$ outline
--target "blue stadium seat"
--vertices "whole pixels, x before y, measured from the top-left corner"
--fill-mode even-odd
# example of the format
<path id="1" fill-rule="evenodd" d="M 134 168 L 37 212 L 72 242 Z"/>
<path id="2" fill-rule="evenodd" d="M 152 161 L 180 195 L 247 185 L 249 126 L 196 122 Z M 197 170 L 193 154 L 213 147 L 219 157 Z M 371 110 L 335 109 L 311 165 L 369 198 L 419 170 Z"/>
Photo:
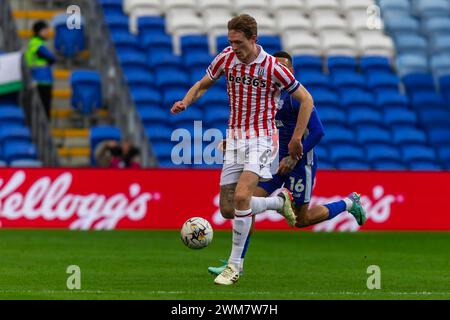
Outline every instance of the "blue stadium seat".
<path id="1" fill-rule="evenodd" d="M 148 137 L 152 143 L 157 142 L 171 141 L 172 132 L 175 130 L 174 129 L 171 125 L 158 123 L 149 124 L 151 123 L 145 123 L 144 125 L 145 127 L 145 131 Z"/>
<path id="2" fill-rule="evenodd" d="M 329 151 L 329 159 L 336 163 L 342 161 L 358 161 L 365 162 L 365 153 L 363 149 L 352 144 L 334 144 Z"/>
<path id="3" fill-rule="evenodd" d="M 448 128 L 450 121 L 450 111 L 444 110 L 435 109 L 429 110 L 422 110 L 418 109 L 419 115 L 419 119 L 422 125 L 423 125 L 430 128 L 435 127 L 441 127 Z"/>
<path id="4" fill-rule="evenodd" d="M 116 128 L 116 127 L 104 125 L 92 127 L 91 126 L 89 139 L 90 145 L 91 163 L 95 166 L 95 156 L 94 158 L 96 148 L 99 143 L 105 140 L 110 140 L 121 141 L 121 134 L 120 129 Z"/>
<path id="5" fill-rule="evenodd" d="M 121 65 L 122 69 L 139 71 L 144 70 L 148 70 L 147 58 L 145 54 L 143 53 L 132 53 L 127 52 L 119 54 L 118 53 L 118 58 Z"/>
<path id="6" fill-rule="evenodd" d="M 397 144 L 403 144 L 401 145 L 410 144 L 426 144 L 427 140 L 427 139 L 426 135 L 424 131 L 416 128 L 398 128 L 394 127 L 393 129 L 392 127 L 392 135 L 393 139 L 392 141 Z"/>
<path id="7" fill-rule="evenodd" d="M 384 13 L 385 10 L 386 12 L 404 14 L 404 13 L 409 11 L 411 6 L 409 0 L 378 0 L 378 4 Z"/>
<path id="8" fill-rule="evenodd" d="M 8 165 L 4 160 L 0 159 L 0 168 L 3 168 L 8 166 Z M 1 157 L 2 157 L 1 153 L 0 156 Z"/>
<path id="9" fill-rule="evenodd" d="M 191 106 L 189 109 L 189 111 L 180 113 L 170 118 L 174 128 L 178 128 L 183 127 L 181 128 L 189 127 L 194 125 L 194 121 L 202 121 L 203 119 L 203 111 L 197 107 Z"/>
<path id="10" fill-rule="evenodd" d="M 442 170 L 442 166 L 437 163 L 434 161 L 412 161 L 409 163 L 409 167 L 411 170 L 420 171 L 437 171 Z"/>
<path id="11" fill-rule="evenodd" d="M 432 38 L 433 37 L 437 35 L 443 35 L 450 34 L 450 20 L 446 17 L 431 17 L 433 18 L 426 19 L 422 21 L 422 33 L 427 35 Z"/>
<path id="12" fill-rule="evenodd" d="M 148 66 L 153 70 L 151 71 L 157 72 L 161 70 L 166 70 L 175 71 L 179 70 L 180 72 L 184 72 L 185 70 L 181 57 L 177 56 L 172 53 L 162 52 L 164 53 L 150 52 L 148 55 Z"/>
<path id="13" fill-rule="evenodd" d="M 367 85 L 370 89 L 375 90 L 389 90 L 394 91 L 394 92 L 399 90 L 399 85 L 400 81 L 398 77 L 394 74 L 393 73 L 381 72 L 377 72 L 375 73 L 368 73 L 366 76 L 367 81 Z"/>
<path id="14" fill-rule="evenodd" d="M 430 127 L 428 130 L 428 135 L 430 143 L 435 145 L 436 146 L 444 145 L 445 144 L 450 145 L 450 127 L 444 128 L 446 127 L 440 128 L 436 128 Z"/>
<path id="15" fill-rule="evenodd" d="M 381 161 L 375 161 L 372 165 L 373 168 L 377 170 L 407 170 L 407 166 L 400 161 L 393 161 L 383 160 Z"/>
<path id="16" fill-rule="evenodd" d="M 337 107 L 324 105 L 320 107 L 320 110 L 316 110 L 322 122 L 327 125 L 330 124 L 334 124 L 345 125 L 347 122 L 347 116 L 344 110 L 340 109 Z"/>
<path id="17" fill-rule="evenodd" d="M 9 163 L 12 161 L 20 159 L 37 159 L 37 152 L 36 147 L 33 143 L 29 142 L 5 142 L 3 145 L 3 151 L 4 159 Z"/>
<path id="18" fill-rule="evenodd" d="M 375 107 L 374 100 L 374 98 L 372 94 L 364 90 L 356 89 L 352 89 L 350 90 L 342 90 L 340 93 L 341 101 L 340 101 L 342 106 L 348 108 L 358 106 L 366 106 Z"/>
<path id="19" fill-rule="evenodd" d="M 146 69 L 137 70 L 133 67 L 132 71 L 124 70 L 124 72 L 125 78 L 129 86 L 133 88 L 140 88 L 145 89 L 147 88 L 158 89 L 158 87 L 155 82 L 155 80 L 152 73 L 148 71 L 144 70 Z"/>
<path id="20" fill-rule="evenodd" d="M 168 110 L 164 110 L 160 108 L 144 107 L 138 107 L 137 110 L 143 124 L 145 126 L 156 124 L 163 124 L 169 121 L 169 112 Z"/>
<path id="21" fill-rule="evenodd" d="M 230 46 L 227 35 L 221 35 L 223 36 L 218 36 L 216 39 L 217 52 L 219 52 L 219 53 L 225 49 L 226 47 Z"/>
<path id="22" fill-rule="evenodd" d="M 397 66 L 398 72 L 401 77 L 414 73 L 425 73 L 429 71 L 428 63 L 426 55 L 409 53 L 407 54 L 402 54 L 397 56 Z"/>
<path id="23" fill-rule="evenodd" d="M 140 35 L 151 34 L 164 34 L 165 32 L 165 20 L 163 17 L 157 16 L 142 16 L 138 17 L 137 22 L 138 30 Z"/>
<path id="24" fill-rule="evenodd" d="M 327 89 L 331 87 L 330 81 L 327 75 L 323 73 L 315 72 L 301 72 L 297 70 L 296 73 L 296 79 L 300 81 L 306 88 L 311 89 Z"/>
<path id="25" fill-rule="evenodd" d="M 371 125 L 367 125 L 365 126 L 358 126 L 357 131 L 357 138 L 358 142 L 362 144 L 373 143 L 383 143 L 387 144 L 391 143 L 391 135 L 389 130 L 381 128 L 382 127 Z"/>
<path id="26" fill-rule="evenodd" d="M 293 64 L 294 68 L 300 72 L 315 72 L 322 73 L 322 59 L 320 56 L 308 55 L 296 55 L 298 56 L 293 56 Z"/>
<path id="27" fill-rule="evenodd" d="M 101 79 L 98 71 L 84 70 L 78 70 L 72 72 L 70 81 L 71 83 L 72 91 L 71 104 L 74 109 L 79 110 L 83 114 L 89 114 L 93 112 L 96 108 L 100 108 L 102 104 Z"/>
<path id="28" fill-rule="evenodd" d="M 450 145 L 443 145 L 445 146 L 438 147 L 438 154 L 439 158 L 443 163 L 447 165 L 447 168 L 450 164 Z"/>
<path id="29" fill-rule="evenodd" d="M 427 108 L 425 109 L 440 108 L 445 108 L 445 102 L 442 96 L 439 94 L 435 92 L 416 92 L 418 93 L 413 93 L 411 99 L 411 104 L 414 108 L 418 109 L 422 109 Z"/>
<path id="30" fill-rule="evenodd" d="M 391 63 L 387 57 L 381 56 L 362 56 L 360 59 L 360 66 L 361 70 L 365 73 L 374 72 L 392 72 L 392 68 Z"/>
<path id="31" fill-rule="evenodd" d="M 387 144 L 375 143 L 377 144 L 366 144 L 366 150 L 367 160 L 373 163 L 384 161 L 402 162 L 402 160 L 400 152 L 397 148 Z"/>
<path id="32" fill-rule="evenodd" d="M 282 49 L 281 40 L 279 36 L 275 35 L 262 35 L 258 36 L 258 44 L 260 44 L 264 49 L 264 50 L 270 54 L 274 54 L 276 52 L 281 50 Z"/>
<path id="33" fill-rule="evenodd" d="M 351 130 L 343 126 L 334 125 L 330 125 L 325 128 L 326 132 L 326 133 L 323 139 L 324 143 L 329 143 L 333 145 L 335 143 L 347 143 L 352 144 L 356 140 L 355 133 Z"/>
<path id="34" fill-rule="evenodd" d="M 343 161 L 339 161 L 336 166 L 337 169 L 344 170 L 367 170 L 371 169 L 371 167 L 367 162 L 358 160 L 348 160 L 350 161 L 345 160 Z"/>
<path id="35" fill-rule="evenodd" d="M 340 103 L 338 95 L 333 91 L 331 91 L 333 90 L 312 88 L 312 89 L 308 88 L 308 90 L 312 96 L 313 97 L 315 106 L 319 109 L 319 113 L 322 106 L 332 106 L 339 107 Z"/>
<path id="36" fill-rule="evenodd" d="M 450 103 L 450 73 L 446 75 L 444 75 L 439 77 L 439 90 L 442 94 L 448 103 Z"/>
<path id="37" fill-rule="evenodd" d="M 408 34 L 403 34 L 396 36 L 395 41 L 396 49 L 399 54 L 407 54 L 411 53 L 413 54 L 417 53 L 426 54 L 428 50 L 428 45 L 427 40 L 423 37 L 415 33 L 406 33 Z"/>
<path id="38" fill-rule="evenodd" d="M 105 16 L 105 21 L 109 29 L 111 34 L 119 32 L 125 32 L 129 31 L 129 17 L 122 13 L 120 14 L 109 14 Z"/>
<path id="39" fill-rule="evenodd" d="M 445 0 L 416 0 L 412 2 L 412 13 L 419 15 L 424 19 L 432 17 L 442 16 L 447 17 L 449 16 L 450 8 L 450 3 Z"/>
<path id="40" fill-rule="evenodd" d="M 429 42 L 429 50 L 430 54 L 434 55 L 441 54 L 448 54 L 450 50 L 450 36 L 448 35 L 435 35 Z"/>
<path id="41" fill-rule="evenodd" d="M 195 53 L 199 53 L 208 54 L 209 52 L 209 48 L 208 39 L 206 35 L 185 35 L 180 37 L 181 46 L 181 50 L 183 55 Z"/>
<path id="42" fill-rule="evenodd" d="M 173 104 L 177 101 L 179 101 L 183 99 L 186 93 L 186 90 L 174 89 L 168 89 L 163 92 L 163 108 L 168 108 L 170 109 Z"/>
<path id="43" fill-rule="evenodd" d="M 5 124 L 0 126 L 0 145 L 2 145 L 6 142 L 31 142 L 31 133 L 29 128 L 24 126 L 21 126 Z"/>
<path id="44" fill-rule="evenodd" d="M 152 151 L 157 155 L 158 161 L 164 161 L 165 165 L 170 164 L 171 162 L 171 154 L 174 143 L 169 140 L 170 141 L 164 141 L 152 143 Z"/>
<path id="45" fill-rule="evenodd" d="M 123 14 L 122 7 L 122 0 L 100 0 L 97 2 L 99 2 L 103 10 L 104 15 L 106 16 L 111 15 Z"/>
<path id="46" fill-rule="evenodd" d="M 148 34 L 143 34 L 141 38 L 141 46 L 147 51 L 161 54 L 166 53 L 173 53 L 172 40 L 172 36 L 165 34 L 157 34 L 152 33 Z"/>
<path id="47" fill-rule="evenodd" d="M 162 105 L 163 101 L 161 93 L 157 90 L 153 89 L 132 88 L 131 91 L 131 96 L 135 104 L 147 104 Z"/>
<path id="48" fill-rule="evenodd" d="M 416 145 L 409 145 L 403 146 L 401 147 L 402 151 L 403 160 L 406 162 L 419 161 L 433 161 L 436 159 L 436 155 L 434 149 L 430 147 L 424 145 L 420 145 L 418 144 Z"/>
<path id="49" fill-rule="evenodd" d="M 317 155 L 319 164 L 321 163 L 322 159 L 328 160 L 329 158 L 328 149 L 324 146 L 320 144 L 319 144 L 314 147 L 314 153 Z"/>
<path id="50" fill-rule="evenodd" d="M 197 68 L 202 69 L 204 74 L 206 71 L 206 69 L 213 60 L 214 58 L 208 53 L 198 53 L 194 52 L 189 54 L 184 55 L 184 65 L 192 71 L 192 69 L 196 69 Z"/>
<path id="51" fill-rule="evenodd" d="M 81 19 L 80 24 L 80 28 L 76 28 L 70 29 L 67 26 L 67 15 L 65 13 L 54 16 L 52 23 L 55 31 L 54 44 L 54 48 L 65 57 L 72 58 L 82 51 L 86 48 L 84 30 L 84 18 Z"/>
<path id="52" fill-rule="evenodd" d="M 228 99 L 227 91 L 221 88 L 212 87 L 199 99 L 197 103 L 201 106 L 210 105 L 215 105 L 218 107 L 228 107 L 229 104 Z"/>
<path id="53" fill-rule="evenodd" d="M 376 105 L 381 108 L 385 110 L 392 108 L 407 108 L 409 105 L 409 101 L 408 96 L 404 95 L 397 91 L 387 90 L 383 90 L 381 91 L 377 91 L 376 96 Z"/>
<path id="54" fill-rule="evenodd" d="M 414 126 L 417 124 L 417 113 L 413 111 L 409 110 L 405 108 L 386 108 L 384 111 L 384 123 L 389 126 L 409 125 Z"/>
<path id="55" fill-rule="evenodd" d="M 356 72 L 356 67 L 357 63 L 355 58 L 354 57 L 346 56 L 341 56 L 337 55 L 339 56 L 329 56 L 327 60 L 327 64 L 329 72 L 332 73 L 352 73 Z"/>
<path id="56" fill-rule="evenodd" d="M 229 114 L 229 109 L 224 106 L 225 107 L 220 107 L 218 108 L 214 106 L 206 106 L 204 109 L 204 117 L 203 119 L 208 127 L 211 128 L 218 127 L 228 122 Z"/>
<path id="57" fill-rule="evenodd" d="M 363 75 L 359 73 L 353 72 L 338 72 L 336 73 L 332 73 L 331 76 L 334 87 L 335 87 L 341 90 L 350 90 L 355 88 L 364 89 L 366 88 L 366 82 Z"/>
<path id="58" fill-rule="evenodd" d="M 430 63 L 431 69 L 433 73 L 436 77 L 438 77 L 442 75 L 446 75 L 450 74 L 450 58 L 449 56 L 450 52 L 450 48 L 447 53 L 444 53 L 437 55 L 432 56 L 431 59 Z"/>
<path id="59" fill-rule="evenodd" d="M 190 87 L 190 79 L 189 74 L 176 69 L 174 70 L 159 70 L 155 72 L 155 81 L 157 86 L 163 91 L 171 89 L 175 90 L 178 89 L 182 90 L 184 89 L 187 91 Z"/>
<path id="60" fill-rule="evenodd" d="M 405 15 L 391 14 L 383 14 L 383 19 L 385 26 L 386 30 L 390 33 L 395 35 L 404 34 L 416 34 L 420 31 L 419 22 L 411 16 L 404 14 Z"/>
<path id="61" fill-rule="evenodd" d="M 419 92 L 424 91 L 435 91 L 435 87 L 433 78 L 431 74 L 427 73 L 412 73 L 402 77 L 402 81 L 409 96 L 410 94 Z"/>
<path id="62" fill-rule="evenodd" d="M 334 164 L 325 159 L 324 160 L 320 160 L 318 165 L 321 170 L 334 170 L 335 168 Z"/>
<path id="63" fill-rule="evenodd" d="M 383 121 L 382 112 L 375 110 L 370 107 L 359 106 L 357 107 L 353 107 L 349 109 L 348 116 L 348 122 L 351 126 L 356 125 L 365 125 L 369 124 L 378 125 L 382 125 Z"/>
<path id="64" fill-rule="evenodd" d="M 121 52 L 139 52 L 141 49 L 138 38 L 134 35 L 127 31 L 123 31 L 119 32 L 111 33 L 111 38 L 117 51 Z"/>
<path id="65" fill-rule="evenodd" d="M 25 116 L 23 111 L 20 107 L 8 106 L 3 106 L 1 107 L 0 108 L 0 124 L 3 125 L 11 125 L 24 126 L 25 124 Z"/>

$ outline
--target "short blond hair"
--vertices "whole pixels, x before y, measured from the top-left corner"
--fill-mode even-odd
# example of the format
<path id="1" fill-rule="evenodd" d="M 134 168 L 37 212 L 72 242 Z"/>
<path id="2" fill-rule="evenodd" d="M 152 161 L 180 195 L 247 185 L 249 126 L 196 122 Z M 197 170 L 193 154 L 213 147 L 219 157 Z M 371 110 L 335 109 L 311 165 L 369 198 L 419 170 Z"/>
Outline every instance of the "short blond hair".
<path id="1" fill-rule="evenodd" d="M 247 39 L 250 39 L 252 36 L 257 35 L 257 23 L 255 19 L 251 16 L 247 14 L 241 14 L 231 19 L 228 23 L 228 31 L 232 30 L 236 31 L 241 32 L 244 34 Z"/>

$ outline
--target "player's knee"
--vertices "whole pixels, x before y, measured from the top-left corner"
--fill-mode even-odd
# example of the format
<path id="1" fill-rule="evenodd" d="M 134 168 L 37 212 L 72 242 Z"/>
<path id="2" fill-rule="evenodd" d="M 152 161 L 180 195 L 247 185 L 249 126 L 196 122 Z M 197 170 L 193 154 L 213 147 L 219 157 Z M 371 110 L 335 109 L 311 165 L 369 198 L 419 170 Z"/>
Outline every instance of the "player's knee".
<path id="1" fill-rule="evenodd" d="M 251 197 L 249 197 L 246 193 L 242 192 L 236 192 L 234 196 L 234 204 L 236 208 L 248 207 L 250 204 Z"/>

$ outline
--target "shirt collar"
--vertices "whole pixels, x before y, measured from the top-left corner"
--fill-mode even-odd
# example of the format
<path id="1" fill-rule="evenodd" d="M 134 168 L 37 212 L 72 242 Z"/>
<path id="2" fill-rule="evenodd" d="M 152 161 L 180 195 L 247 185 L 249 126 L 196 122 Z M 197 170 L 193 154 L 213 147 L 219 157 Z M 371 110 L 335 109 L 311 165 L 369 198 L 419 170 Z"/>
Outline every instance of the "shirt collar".
<path id="1" fill-rule="evenodd" d="M 257 45 L 260 49 L 260 50 L 259 54 L 255 60 L 248 64 L 246 65 L 258 64 L 262 63 L 267 55 L 267 54 L 262 47 L 263 46 Z M 235 64 L 245 64 L 237 58 L 237 56 L 234 57 L 235 61 Z"/>

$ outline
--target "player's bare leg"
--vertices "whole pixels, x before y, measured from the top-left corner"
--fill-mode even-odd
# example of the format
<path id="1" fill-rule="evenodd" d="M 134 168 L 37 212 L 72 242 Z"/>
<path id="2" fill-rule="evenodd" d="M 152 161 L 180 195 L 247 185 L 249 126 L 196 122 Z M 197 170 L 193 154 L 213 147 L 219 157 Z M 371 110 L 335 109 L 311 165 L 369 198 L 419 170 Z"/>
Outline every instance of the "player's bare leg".
<path id="1" fill-rule="evenodd" d="M 234 204 L 235 210 L 233 224 L 233 243 L 231 252 L 227 267 L 215 278 L 214 283 L 222 285 L 230 285 L 238 281 L 239 277 L 239 269 L 241 261 L 241 257 L 244 250 L 246 241 L 248 237 L 251 227 L 253 218 L 250 203 L 259 181 L 259 175 L 249 171 L 245 171 L 241 174 L 234 193 Z"/>
<path id="2" fill-rule="evenodd" d="M 220 187 L 220 198 L 219 203 L 221 215 L 226 219 L 233 219 L 234 217 L 234 209 L 235 211 L 234 202 L 235 192 L 237 184 L 238 183 L 234 183 L 232 184 L 224 185 Z"/>
<path id="3" fill-rule="evenodd" d="M 313 225 L 324 221 L 328 219 L 329 215 L 329 209 L 325 206 L 319 205 L 309 209 L 309 202 L 299 206 L 295 206 L 295 213 L 297 217 L 297 221 L 295 225 L 297 228 L 301 228 Z"/>

